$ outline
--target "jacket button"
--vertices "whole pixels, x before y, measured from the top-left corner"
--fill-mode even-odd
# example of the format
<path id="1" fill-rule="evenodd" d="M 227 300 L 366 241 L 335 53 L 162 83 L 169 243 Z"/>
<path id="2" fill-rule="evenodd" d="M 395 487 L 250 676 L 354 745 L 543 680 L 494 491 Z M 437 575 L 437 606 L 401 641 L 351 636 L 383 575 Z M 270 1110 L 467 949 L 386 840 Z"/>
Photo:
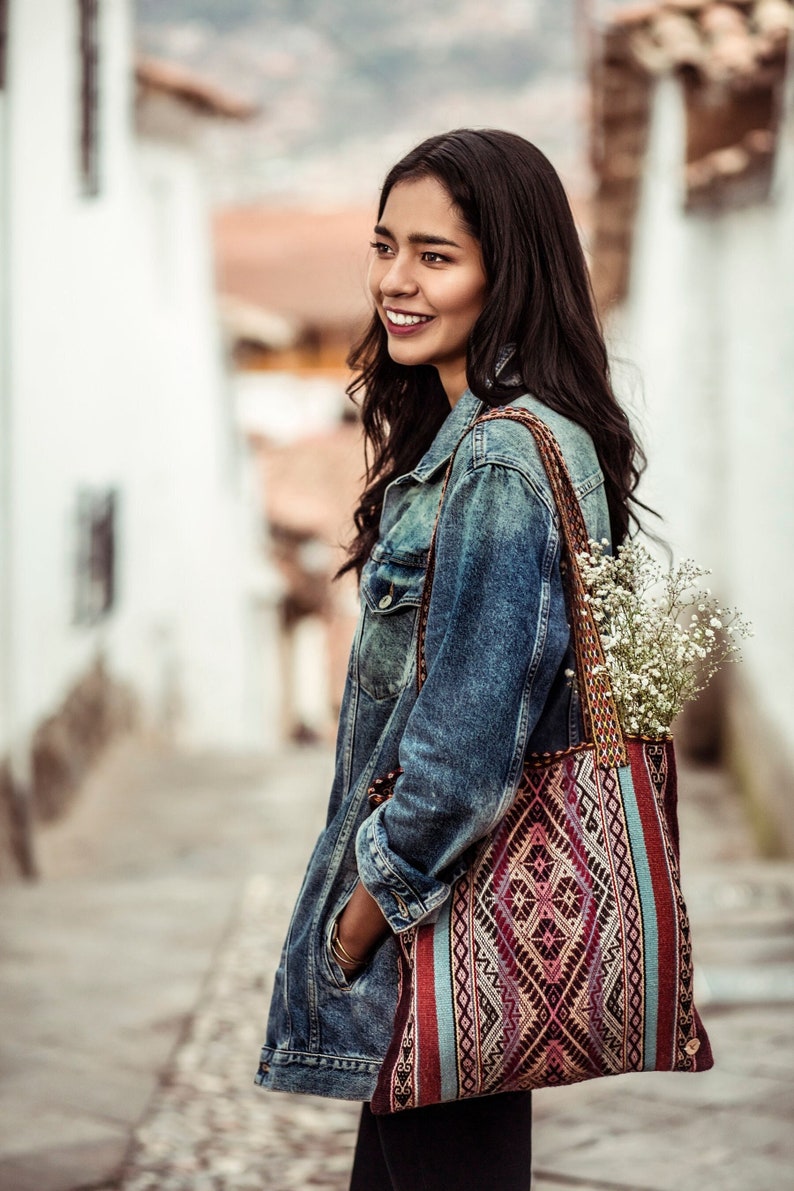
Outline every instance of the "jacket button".
<path id="1" fill-rule="evenodd" d="M 379 601 L 377 606 L 381 609 L 385 609 L 389 607 L 392 602 L 392 598 L 391 594 L 385 594 Z"/>
<path id="2" fill-rule="evenodd" d="M 697 1053 L 701 1044 L 699 1038 L 692 1038 L 686 1043 L 684 1048 L 687 1054 L 691 1056 Z"/>

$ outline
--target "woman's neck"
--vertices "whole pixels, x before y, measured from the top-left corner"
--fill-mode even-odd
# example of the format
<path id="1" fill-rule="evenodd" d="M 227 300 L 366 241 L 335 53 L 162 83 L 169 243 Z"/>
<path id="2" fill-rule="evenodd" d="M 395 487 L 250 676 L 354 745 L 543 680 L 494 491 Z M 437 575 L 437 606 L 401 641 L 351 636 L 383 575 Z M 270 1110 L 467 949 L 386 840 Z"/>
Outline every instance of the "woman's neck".
<path id="1" fill-rule="evenodd" d="M 442 366 L 437 368 L 442 386 L 445 392 L 451 408 L 454 408 L 460 398 L 468 387 L 465 364 L 463 368 L 454 365 L 446 369 Z"/>

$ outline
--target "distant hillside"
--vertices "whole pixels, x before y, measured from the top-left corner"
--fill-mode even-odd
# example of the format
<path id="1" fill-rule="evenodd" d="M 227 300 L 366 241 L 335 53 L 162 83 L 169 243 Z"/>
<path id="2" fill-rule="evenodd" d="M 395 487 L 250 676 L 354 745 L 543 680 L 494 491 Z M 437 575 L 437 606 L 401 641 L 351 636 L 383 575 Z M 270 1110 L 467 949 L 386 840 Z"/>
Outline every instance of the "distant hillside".
<path id="1" fill-rule="evenodd" d="M 252 126 L 213 133 L 215 191 L 223 200 L 299 195 L 327 200 L 367 196 L 391 161 L 423 135 L 466 124 L 507 126 L 525 134 L 546 150 L 569 178 L 578 177 L 581 139 L 581 84 L 575 49 L 572 0 L 433 0 L 403 0 L 399 7 L 376 0 L 224 0 L 137 0 L 138 38 L 142 51 L 179 60 L 260 103 L 263 115 Z"/>

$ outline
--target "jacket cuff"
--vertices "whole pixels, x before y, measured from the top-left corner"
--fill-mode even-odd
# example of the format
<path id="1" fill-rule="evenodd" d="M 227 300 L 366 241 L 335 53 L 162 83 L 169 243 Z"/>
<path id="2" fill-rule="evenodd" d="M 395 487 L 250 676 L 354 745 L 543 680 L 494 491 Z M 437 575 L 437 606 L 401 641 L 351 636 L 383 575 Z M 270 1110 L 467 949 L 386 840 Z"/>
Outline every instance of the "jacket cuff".
<path id="1" fill-rule="evenodd" d="M 377 903 L 393 932 L 400 933 L 423 922 L 433 921 L 449 895 L 451 886 L 414 869 L 391 851 L 386 830 L 380 818 L 388 807 L 382 806 L 371 814 L 360 827 L 356 839 L 356 853 L 359 877 L 363 885 Z"/>

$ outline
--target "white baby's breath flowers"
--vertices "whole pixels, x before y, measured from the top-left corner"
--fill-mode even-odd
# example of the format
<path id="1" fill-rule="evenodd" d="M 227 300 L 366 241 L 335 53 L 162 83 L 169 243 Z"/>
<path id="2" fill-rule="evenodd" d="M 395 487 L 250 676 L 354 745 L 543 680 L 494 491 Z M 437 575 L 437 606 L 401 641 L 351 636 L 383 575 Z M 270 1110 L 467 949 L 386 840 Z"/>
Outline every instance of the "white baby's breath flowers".
<path id="1" fill-rule="evenodd" d="M 699 587 L 700 580 L 710 572 L 688 558 L 666 571 L 643 545 L 633 541 L 620 546 L 614 556 L 606 552 L 608 542 L 589 541 L 589 552 L 577 556 L 591 609 L 601 637 L 606 664 L 623 729 L 628 735 L 667 736 L 677 713 L 706 686 L 723 662 L 739 657 L 738 639 L 751 635 L 751 625 L 735 610 L 721 607 L 708 588 Z"/>

